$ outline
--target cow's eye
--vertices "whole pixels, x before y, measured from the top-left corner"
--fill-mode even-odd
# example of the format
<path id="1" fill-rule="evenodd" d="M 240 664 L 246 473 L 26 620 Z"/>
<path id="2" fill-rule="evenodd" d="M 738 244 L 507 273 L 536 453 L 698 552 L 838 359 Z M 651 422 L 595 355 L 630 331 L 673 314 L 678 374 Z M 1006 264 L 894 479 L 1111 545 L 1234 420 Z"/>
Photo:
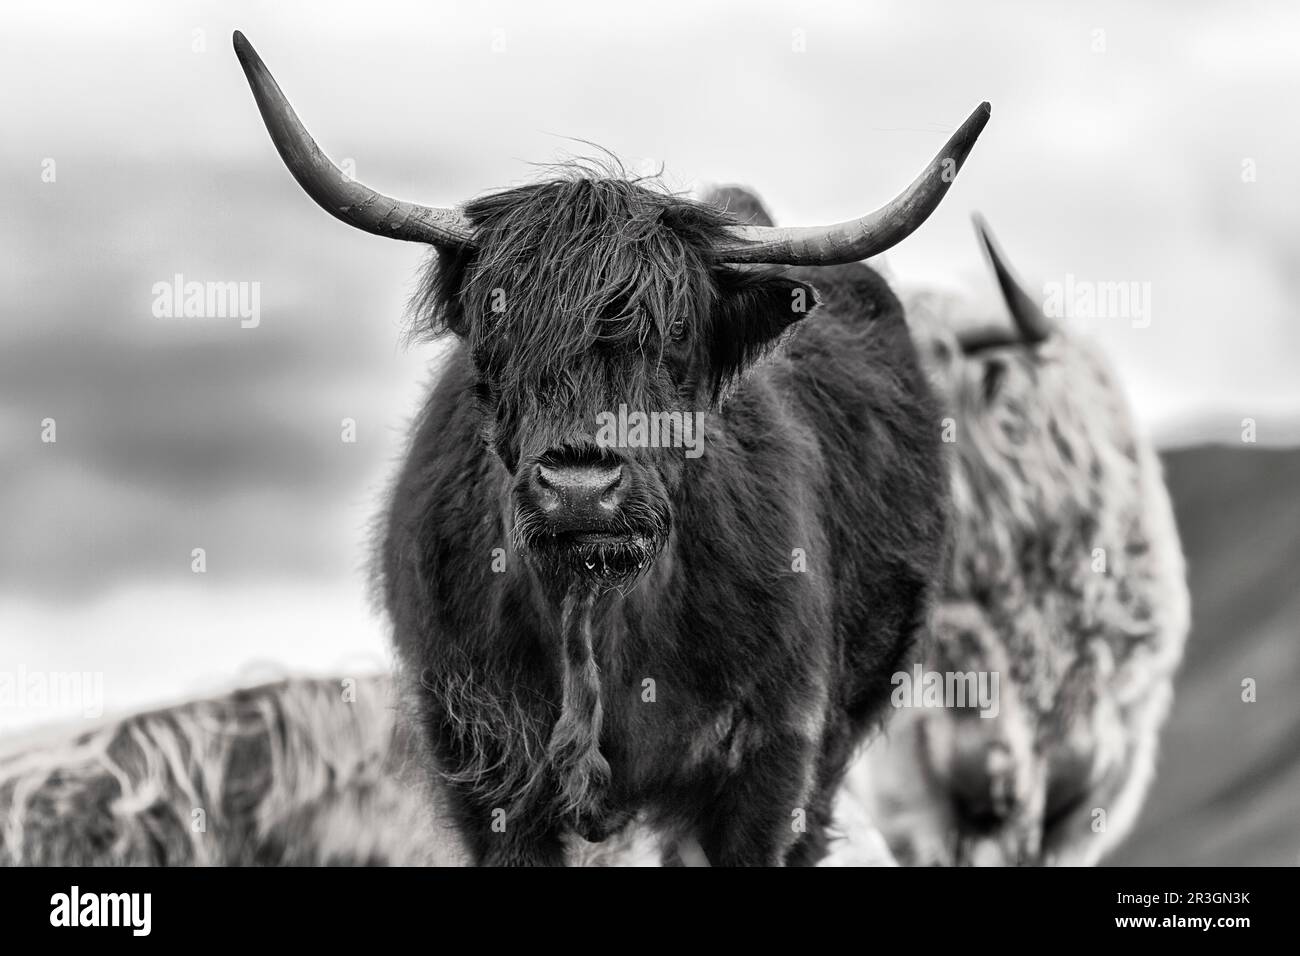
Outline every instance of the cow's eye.
<path id="1" fill-rule="evenodd" d="M 670 330 L 670 337 L 675 340 L 681 339 L 685 333 L 685 320 L 681 318 L 677 318 L 671 323 Z"/>

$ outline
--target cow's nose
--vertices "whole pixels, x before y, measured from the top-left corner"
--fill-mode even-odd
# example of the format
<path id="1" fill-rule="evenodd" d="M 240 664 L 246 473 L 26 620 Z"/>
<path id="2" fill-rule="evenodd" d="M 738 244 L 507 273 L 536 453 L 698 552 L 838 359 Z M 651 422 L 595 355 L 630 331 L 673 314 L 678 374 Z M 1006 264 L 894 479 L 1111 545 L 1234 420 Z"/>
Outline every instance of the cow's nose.
<path id="1" fill-rule="evenodd" d="M 625 494 L 627 482 L 624 468 L 619 464 L 592 464 L 574 465 L 540 464 L 535 467 L 533 478 L 534 493 L 539 507 L 548 517 L 556 530 L 587 530 L 605 524 L 617 513 Z"/>

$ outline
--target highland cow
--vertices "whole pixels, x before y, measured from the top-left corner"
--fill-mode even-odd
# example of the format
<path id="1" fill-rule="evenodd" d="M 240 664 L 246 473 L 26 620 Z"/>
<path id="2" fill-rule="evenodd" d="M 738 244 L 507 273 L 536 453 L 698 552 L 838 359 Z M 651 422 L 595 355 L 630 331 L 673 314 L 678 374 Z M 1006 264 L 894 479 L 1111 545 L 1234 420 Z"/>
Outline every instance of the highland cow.
<path id="1" fill-rule="evenodd" d="M 453 336 L 455 344 L 417 423 L 388 510 L 377 564 L 411 704 L 471 857 L 482 864 L 559 865 L 573 837 L 600 842 L 640 819 L 662 834 L 670 861 L 686 846 L 716 865 L 808 864 L 824 855 L 832 802 L 848 758 L 887 702 L 890 676 L 908 652 L 941 571 L 948 505 L 937 410 L 895 296 L 878 274 L 856 262 L 901 241 L 935 209 L 989 117 L 987 103 L 977 109 L 909 188 L 877 213 L 831 226 L 787 228 L 754 225 L 608 170 L 577 168 L 449 210 L 393 200 L 341 174 L 321 153 L 248 43 L 236 33 L 236 49 L 274 143 L 299 184 L 327 211 L 358 229 L 433 246 L 434 254 L 414 306 L 417 333 Z M 598 442 L 597 421 L 621 409 L 704 416 L 702 455 L 689 459 L 675 443 Z"/>
<path id="2" fill-rule="evenodd" d="M 861 798 L 901 862 L 912 864 L 1093 864 L 1130 830 L 1153 774 L 1159 732 L 1172 698 L 1172 680 L 1190 624 L 1181 548 L 1157 456 L 1135 427 L 1110 366 L 1092 345 L 1049 321 L 1016 280 L 981 221 L 979 231 L 1015 325 L 997 322 L 955 331 L 953 298 L 926 293 L 903 296 L 919 350 L 947 407 L 952 436 L 953 550 L 947 582 L 928 624 L 923 667 L 928 673 L 997 675 L 997 713 L 982 716 L 977 707 L 899 708 L 850 777 L 850 788 Z"/>
<path id="3" fill-rule="evenodd" d="M 438 796 L 420 776 L 410 730 L 395 719 L 391 688 L 386 679 L 370 677 L 357 680 L 288 680 L 101 723 L 89 731 L 51 728 L 36 736 L 0 740 L 0 865 L 70 866 L 438 865 L 459 863 L 463 856 L 455 841 L 437 827 Z"/>

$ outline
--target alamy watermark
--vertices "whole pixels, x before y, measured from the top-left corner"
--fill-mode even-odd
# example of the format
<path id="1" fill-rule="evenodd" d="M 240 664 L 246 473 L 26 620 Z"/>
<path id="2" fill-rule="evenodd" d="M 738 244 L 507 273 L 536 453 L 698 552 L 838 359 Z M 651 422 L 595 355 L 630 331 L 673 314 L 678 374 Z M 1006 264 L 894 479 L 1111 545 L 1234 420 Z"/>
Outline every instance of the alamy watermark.
<path id="1" fill-rule="evenodd" d="M 74 884 L 67 893 L 56 893 L 50 897 L 51 910 L 49 920 L 51 927 L 114 927 L 129 928 L 136 937 L 151 935 L 151 892 L 82 892 L 79 886 Z"/>
<path id="2" fill-rule="evenodd" d="M 104 701 L 104 672 L 54 671 L 30 671 L 21 665 L 16 671 L 0 671 L 0 708 L 52 710 L 57 711 L 77 710 L 85 718 L 97 719 L 103 715 Z"/>
<path id="3" fill-rule="evenodd" d="M 915 664 L 912 672 L 900 671 L 893 674 L 891 679 L 894 689 L 891 694 L 891 704 L 897 708 L 932 708 L 953 709 L 978 708 L 980 718 L 995 718 L 1000 711 L 999 698 L 1000 676 L 997 671 L 927 671 L 919 664 Z"/>
<path id="4" fill-rule="evenodd" d="M 154 282 L 151 290 L 153 295 L 152 311 L 153 317 L 166 319 L 189 318 L 207 319 L 218 318 L 239 318 L 241 328 L 257 328 L 260 324 L 260 281 L 187 281 L 183 275 L 178 273 L 169 281 Z"/>
<path id="5" fill-rule="evenodd" d="M 1120 319 L 1130 321 L 1133 328 L 1142 329 L 1151 326 L 1151 283 L 1134 281 L 1096 281 L 1079 279 L 1071 273 L 1066 273 L 1063 282 L 1049 281 L 1043 284 L 1043 312 L 1048 318 L 1084 320 L 1105 319 Z"/>
<path id="6" fill-rule="evenodd" d="M 700 411 L 667 411 L 653 412 L 629 411 L 626 404 L 620 404 L 618 412 L 601 412 L 596 415 L 597 432 L 594 440 L 600 448 L 685 448 L 685 457 L 693 459 L 701 457 L 703 452 L 704 430 L 704 413 Z"/>

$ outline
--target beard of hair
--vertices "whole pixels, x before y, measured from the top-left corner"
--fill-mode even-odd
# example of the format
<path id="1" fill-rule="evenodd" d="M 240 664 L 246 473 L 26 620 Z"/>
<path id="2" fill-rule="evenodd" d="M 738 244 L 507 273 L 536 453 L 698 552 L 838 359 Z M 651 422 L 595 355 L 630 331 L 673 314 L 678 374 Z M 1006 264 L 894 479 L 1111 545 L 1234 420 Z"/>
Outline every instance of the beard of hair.
<path id="1" fill-rule="evenodd" d="M 610 765 L 600 750 L 600 736 L 603 723 L 602 685 L 593 647 L 593 612 L 599 595 L 587 585 L 573 585 L 563 597 L 561 612 L 562 698 L 559 716 L 549 738 L 545 758 L 528 783 L 526 790 L 548 805 L 551 812 L 566 819 L 580 836 L 595 843 L 603 839 L 622 823 L 611 816 L 605 802 L 611 778 Z M 523 800 L 522 805 L 533 804 L 533 800 Z"/>

